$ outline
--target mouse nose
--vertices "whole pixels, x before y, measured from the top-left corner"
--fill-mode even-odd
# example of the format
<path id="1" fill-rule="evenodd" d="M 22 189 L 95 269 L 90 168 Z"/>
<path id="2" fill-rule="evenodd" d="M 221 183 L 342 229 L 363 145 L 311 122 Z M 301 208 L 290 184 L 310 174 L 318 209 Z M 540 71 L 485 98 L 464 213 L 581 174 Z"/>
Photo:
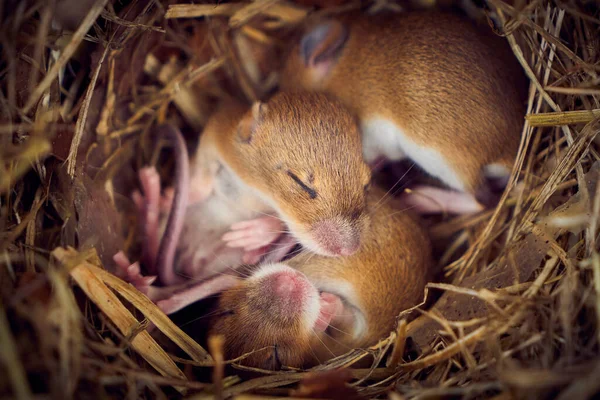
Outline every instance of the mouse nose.
<path id="1" fill-rule="evenodd" d="M 284 273 L 275 274 L 272 278 L 272 286 L 275 292 L 282 298 L 296 298 L 300 296 L 303 288 L 303 283 L 296 274 Z"/>
<path id="2" fill-rule="evenodd" d="M 360 234 L 358 228 L 348 221 L 342 220 L 330 219 L 314 223 L 312 230 L 312 234 L 314 239 L 318 246 L 322 248 L 328 254 L 334 256 L 348 256 L 353 254 L 360 248 Z"/>
<path id="3" fill-rule="evenodd" d="M 314 296 L 314 287 L 303 275 L 288 267 L 275 269 L 271 271 L 261 278 L 260 283 L 260 289 L 258 293 L 262 300 L 268 302 L 270 308 L 276 309 L 279 314 L 289 316 L 301 314 L 306 306 Z"/>

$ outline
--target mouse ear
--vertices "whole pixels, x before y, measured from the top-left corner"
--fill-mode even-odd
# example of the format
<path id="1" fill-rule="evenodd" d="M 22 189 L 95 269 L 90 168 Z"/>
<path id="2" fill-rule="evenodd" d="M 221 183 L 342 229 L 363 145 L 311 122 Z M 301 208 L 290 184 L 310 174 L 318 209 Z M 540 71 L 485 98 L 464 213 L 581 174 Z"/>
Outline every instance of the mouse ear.
<path id="1" fill-rule="evenodd" d="M 321 63 L 334 58 L 341 52 L 348 38 L 349 34 L 345 26 L 340 21 L 328 21 L 319 24 L 311 28 L 303 37 L 300 44 L 300 55 L 306 67 L 313 67 Z"/>
<path id="2" fill-rule="evenodd" d="M 265 112 L 267 108 L 266 105 L 260 102 L 255 102 L 252 106 L 250 111 L 243 117 L 239 124 L 238 129 L 238 136 L 242 142 L 246 143 L 250 143 L 255 132 L 258 126 L 262 120 Z"/>

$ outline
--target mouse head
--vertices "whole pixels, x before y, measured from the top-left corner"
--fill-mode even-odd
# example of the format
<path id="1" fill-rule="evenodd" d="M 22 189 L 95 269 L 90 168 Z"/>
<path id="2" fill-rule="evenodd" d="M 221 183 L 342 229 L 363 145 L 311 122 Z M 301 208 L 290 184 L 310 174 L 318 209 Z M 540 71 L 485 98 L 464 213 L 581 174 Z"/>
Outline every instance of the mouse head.
<path id="1" fill-rule="evenodd" d="M 329 304 L 324 305 L 318 290 L 299 272 L 283 264 L 273 264 L 263 266 L 249 278 L 221 294 L 216 315 L 212 322 L 210 335 L 222 335 L 225 340 L 225 355 L 229 359 L 252 353 L 240 363 L 250 366 L 267 369 L 278 369 L 282 366 L 301 367 L 313 361 L 323 339 L 316 337 L 327 328 L 332 314 L 343 312 L 338 309 L 332 310 Z M 331 311 L 324 316 L 323 308 L 327 308 Z"/>
<path id="2" fill-rule="evenodd" d="M 323 86 L 346 46 L 349 36 L 349 31 L 346 25 L 339 21 L 333 20 L 322 20 L 311 24 L 304 32 L 298 44 L 291 49 L 281 75 L 280 84 L 282 89 L 304 88 L 310 90 L 320 90 Z"/>
<path id="3" fill-rule="evenodd" d="M 321 255 L 336 256 L 353 254 L 359 247 L 361 239 L 370 222 L 366 210 L 366 198 L 371 176 L 370 170 L 363 160 L 360 134 L 354 117 L 338 102 L 322 94 L 298 93 L 279 93 L 266 103 L 256 103 L 242 119 L 233 138 L 233 161 L 236 165 L 236 172 L 268 202 L 276 209 L 294 237 L 305 247 Z"/>

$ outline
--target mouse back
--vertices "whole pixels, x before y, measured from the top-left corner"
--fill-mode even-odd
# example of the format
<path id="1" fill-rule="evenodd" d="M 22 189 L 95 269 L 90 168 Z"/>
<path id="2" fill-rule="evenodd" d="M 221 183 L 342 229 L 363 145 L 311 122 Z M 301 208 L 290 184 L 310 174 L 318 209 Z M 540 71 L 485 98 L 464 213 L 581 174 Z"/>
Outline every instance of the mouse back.
<path id="1" fill-rule="evenodd" d="M 519 143 L 524 113 L 524 99 L 528 81 L 505 40 L 497 36 L 487 27 L 480 27 L 468 19 L 449 12 L 416 11 L 390 16 L 363 16 L 351 15 L 315 21 L 306 28 L 303 36 L 290 52 L 281 77 L 281 87 L 286 90 L 297 89 L 320 91 L 333 94 L 358 116 L 364 136 L 366 161 L 370 162 L 380 156 L 395 160 L 408 156 L 424 169 L 455 189 L 473 192 L 481 181 L 485 166 L 495 164 L 509 168 L 514 160 Z"/>

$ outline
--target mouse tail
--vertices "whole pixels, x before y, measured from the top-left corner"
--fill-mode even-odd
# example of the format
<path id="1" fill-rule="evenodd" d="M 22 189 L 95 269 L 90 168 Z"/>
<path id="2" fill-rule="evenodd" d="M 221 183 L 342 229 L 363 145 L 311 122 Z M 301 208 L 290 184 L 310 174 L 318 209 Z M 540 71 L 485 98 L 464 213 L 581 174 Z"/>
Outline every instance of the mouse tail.
<path id="1" fill-rule="evenodd" d="M 167 123 L 158 127 L 158 134 L 167 138 L 171 143 L 174 151 L 175 161 L 174 195 L 165 230 L 160 244 L 155 266 L 157 271 L 160 282 L 164 285 L 170 285 L 177 282 L 182 279 L 175 272 L 174 263 L 175 255 L 180 236 L 184 225 L 186 209 L 187 209 L 189 197 L 189 176 L 190 172 L 188 152 L 185 141 L 179 129 L 173 125 Z"/>

